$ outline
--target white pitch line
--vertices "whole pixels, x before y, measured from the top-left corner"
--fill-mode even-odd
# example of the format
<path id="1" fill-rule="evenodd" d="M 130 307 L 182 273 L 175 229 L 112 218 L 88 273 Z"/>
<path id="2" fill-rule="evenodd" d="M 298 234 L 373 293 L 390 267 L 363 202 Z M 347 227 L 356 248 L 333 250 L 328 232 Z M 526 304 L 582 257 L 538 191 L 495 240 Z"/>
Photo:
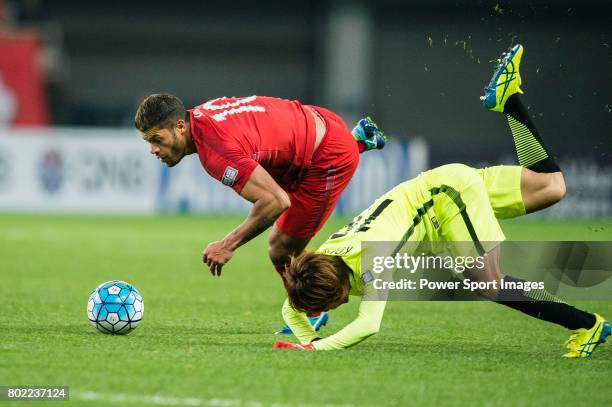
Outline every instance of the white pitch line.
<path id="1" fill-rule="evenodd" d="M 69 395 L 70 399 L 75 399 L 93 401 L 101 401 L 109 403 L 135 403 L 156 405 L 169 406 L 192 406 L 215 407 L 316 407 L 355 407 L 354 405 L 348 404 L 336 405 L 338 404 L 303 404 L 267 403 L 256 401 L 248 401 L 237 399 L 219 399 L 181 398 L 157 395 L 113 394 L 100 393 L 92 391 L 70 391 Z"/>

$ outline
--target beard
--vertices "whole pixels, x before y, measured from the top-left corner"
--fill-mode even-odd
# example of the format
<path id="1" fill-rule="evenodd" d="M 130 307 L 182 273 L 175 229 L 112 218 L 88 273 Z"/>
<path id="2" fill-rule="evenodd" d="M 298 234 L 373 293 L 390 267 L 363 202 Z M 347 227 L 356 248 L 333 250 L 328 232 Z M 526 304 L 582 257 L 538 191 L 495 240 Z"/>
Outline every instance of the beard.
<path id="1" fill-rule="evenodd" d="M 184 143 L 181 143 L 181 141 L 176 134 L 173 134 L 173 141 L 170 150 L 170 152 L 166 158 L 165 162 L 168 167 L 172 167 L 178 164 L 186 154 L 185 149 Z"/>

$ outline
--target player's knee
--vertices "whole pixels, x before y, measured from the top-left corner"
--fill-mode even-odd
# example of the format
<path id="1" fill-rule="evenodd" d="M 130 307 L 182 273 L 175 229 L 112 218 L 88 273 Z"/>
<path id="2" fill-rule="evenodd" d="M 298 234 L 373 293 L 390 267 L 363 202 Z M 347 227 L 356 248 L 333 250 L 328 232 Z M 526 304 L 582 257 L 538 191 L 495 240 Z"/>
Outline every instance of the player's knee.
<path id="1" fill-rule="evenodd" d="M 539 193 L 545 206 L 553 205 L 562 200 L 566 193 L 566 188 L 563 176 L 561 172 L 557 172 L 553 173 L 539 173 L 538 176 L 542 179 Z"/>
<path id="2" fill-rule="evenodd" d="M 549 195 L 551 203 L 556 203 L 560 201 L 565 197 L 566 193 L 566 187 L 565 183 L 564 178 L 561 172 L 557 172 L 555 173 L 551 173 L 549 189 Z"/>
<path id="3" fill-rule="evenodd" d="M 290 237 L 278 231 L 274 230 L 269 237 L 268 244 L 269 242 L 268 253 L 273 264 L 285 264 L 290 260 L 290 256 L 296 255 L 302 252 L 308 242 L 308 239 L 304 240 L 296 239 Z"/>
<path id="4" fill-rule="evenodd" d="M 288 262 L 292 253 L 287 248 L 280 244 L 276 242 L 270 242 L 268 249 L 268 254 L 271 261 L 274 265 L 280 264 L 284 264 Z"/>

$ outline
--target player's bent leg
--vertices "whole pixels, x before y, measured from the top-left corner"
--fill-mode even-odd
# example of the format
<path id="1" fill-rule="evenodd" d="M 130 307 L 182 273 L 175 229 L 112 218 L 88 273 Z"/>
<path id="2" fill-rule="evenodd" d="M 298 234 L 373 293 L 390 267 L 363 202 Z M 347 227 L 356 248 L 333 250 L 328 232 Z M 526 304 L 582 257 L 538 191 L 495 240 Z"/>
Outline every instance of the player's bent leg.
<path id="1" fill-rule="evenodd" d="M 501 248 L 500 245 L 487 253 L 484 260 L 484 268 L 464 270 L 464 276 L 472 281 L 493 283 L 476 292 L 485 298 L 519 311 L 533 317 L 563 326 L 570 330 L 570 337 L 565 343 L 566 352 L 563 356 L 567 358 L 583 358 L 590 357 L 599 345 L 606 342 L 608 336 L 612 335 L 612 325 L 599 315 L 583 311 L 563 302 L 544 290 L 534 290 L 524 291 L 521 287 L 526 281 L 511 276 L 503 275 L 499 263 Z"/>
<path id="2" fill-rule="evenodd" d="M 566 188 L 564 178 L 562 172 L 544 173 L 535 172 L 527 168 L 523 168 L 521 179 L 521 193 L 526 212 L 531 213 L 548 207 L 560 201 L 566 195 Z"/>
<path id="3" fill-rule="evenodd" d="M 299 255 L 305 248 L 310 240 L 310 238 L 302 239 L 292 237 L 282 232 L 274 225 L 269 237 L 269 256 L 275 268 L 285 284 L 284 274 L 287 264 L 289 264 L 291 257 Z M 327 312 L 324 312 L 307 316 L 315 331 L 317 331 L 328 322 L 329 317 Z M 286 324 L 275 334 L 292 334 L 291 330 Z"/>
<path id="4" fill-rule="evenodd" d="M 478 294 L 489 300 L 495 300 L 498 295 L 502 277 L 499 260 L 500 256 L 500 245 L 487 252 L 483 259 L 484 267 L 480 268 L 470 268 L 465 270 L 463 274 L 465 278 L 469 279 L 474 282 L 493 283 L 491 284 L 481 285 L 486 288 L 477 291 Z"/>
<path id="5" fill-rule="evenodd" d="M 600 315 L 578 309 L 564 302 L 545 290 L 524 290 L 525 280 L 507 275 L 503 278 L 504 284 L 499 291 L 495 301 L 500 304 L 522 312 L 530 316 L 562 326 L 570 330 L 570 338 L 565 343 L 566 353 L 562 356 L 570 358 L 579 358 L 590 357 L 599 344 L 606 342 L 607 337 L 612 333 L 612 326 Z"/>
<path id="6" fill-rule="evenodd" d="M 519 70 L 524 48 L 518 44 L 502 55 L 490 83 L 485 89 L 485 95 L 481 99 L 484 106 L 494 111 L 503 112 L 507 120 L 515 145 L 517 157 L 520 165 L 536 173 L 547 174 L 556 174 L 551 176 L 533 177 L 527 180 L 523 190 L 528 213 L 544 208 L 553 204 L 563 197 L 565 188 L 561 171 L 554 158 L 547 148 L 521 99 L 521 78 Z M 542 193 L 540 197 L 533 195 Z"/>
<path id="7" fill-rule="evenodd" d="M 559 202 L 564 196 L 566 191 L 564 179 L 561 172 L 541 173 L 519 166 L 510 166 L 500 165 L 476 170 L 483 180 L 492 207 L 496 218 L 511 218 L 520 216 L 540 210 Z"/>
<path id="8" fill-rule="evenodd" d="M 326 122 L 327 130 L 324 140 L 314 154 L 311 165 L 304 175 L 296 189 L 290 193 L 291 207 L 276 222 L 270 238 L 270 257 L 279 272 L 284 273 L 284 267 L 290 256 L 300 254 L 312 236 L 317 234 L 331 214 L 340 196 L 350 181 L 359 163 L 359 153 L 357 143 L 341 118 L 332 112 L 322 108 L 315 108 Z M 309 316 L 311 325 L 317 330 L 327 322 L 328 317 L 327 312 Z M 287 327 L 286 331 L 291 332 Z"/>
<path id="9" fill-rule="evenodd" d="M 497 283 L 482 290 L 480 294 L 487 298 L 536 318 L 563 326 L 571 331 L 570 339 L 566 343 L 567 352 L 564 356 L 573 358 L 582 357 L 589 357 L 599 344 L 603 343 L 612 332 L 612 326 L 600 316 L 576 308 L 563 302 L 545 290 L 524 290 L 525 281 L 508 275 L 504 275 L 499 265 L 500 247 L 498 243 L 503 241 L 504 237 L 487 195 L 485 184 L 477 171 L 464 166 L 451 165 L 442 167 L 428 175 L 430 181 L 441 181 L 446 178 L 445 182 L 453 187 L 454 192 L 440 199 L 434 198 L 433 208 L 440 221 L 440 235 L 446 242 L 467 242 L 471 239 L 475 250 L 480 254 L 486 253 L 484 268 L 464 271 L 466 278 Z M 453 244 L 450 249 L 454 251 L 462 248 Z"/>
<path id="10" fill-rule="evenodd" d="M 297 256 L 304 250 L 311 238 L 300 239 L 289 236 L 278 229 L 276 225 L 274 225 L 271 230 L 268 241 L 268 253 L 272 263 L 276 266 L 284 266 L 289 263 L 291 256 Z"/>
<path id="11" fill-rule="evenodd" d="M 486 254 L 484 262 L 484 268 L 466 270 L 463 275 L 473 281 L 484 282 L 495 282 L 495 284 L 483 285 L 484 289 L 477 291 L 483 297 L 524 313 L 533 317 L 563 326 L 570 330 L 570 337 L 565 343 L 566 352 L 563 356 L 567 358 L 583 358 L 590 357 L 599 345 L 606 342 L 608 336 L 612 335 L 612 325 L 601 316 L 583 311 L 563 302 L 544 290 L 530 290 L 526 292 L 518 287 L 526 281 L 510 276 L 503 276 L 499 265 L 500 251 L 500 245 Z"/>

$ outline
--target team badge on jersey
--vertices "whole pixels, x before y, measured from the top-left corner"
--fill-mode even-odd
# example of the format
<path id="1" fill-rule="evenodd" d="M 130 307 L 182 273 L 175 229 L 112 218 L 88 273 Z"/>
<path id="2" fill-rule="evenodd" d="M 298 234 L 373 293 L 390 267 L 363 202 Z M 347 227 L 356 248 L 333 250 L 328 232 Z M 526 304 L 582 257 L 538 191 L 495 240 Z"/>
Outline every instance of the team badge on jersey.
<path id="1" fill-rule="evenodd" d="M 237 170 L 230 166 L 227 166 L 224 173 L 222 178 L 221 181 L 223 184 L 232 187 L 235 182 L 236 178 L 238 174 L 238 170 Z"/>

